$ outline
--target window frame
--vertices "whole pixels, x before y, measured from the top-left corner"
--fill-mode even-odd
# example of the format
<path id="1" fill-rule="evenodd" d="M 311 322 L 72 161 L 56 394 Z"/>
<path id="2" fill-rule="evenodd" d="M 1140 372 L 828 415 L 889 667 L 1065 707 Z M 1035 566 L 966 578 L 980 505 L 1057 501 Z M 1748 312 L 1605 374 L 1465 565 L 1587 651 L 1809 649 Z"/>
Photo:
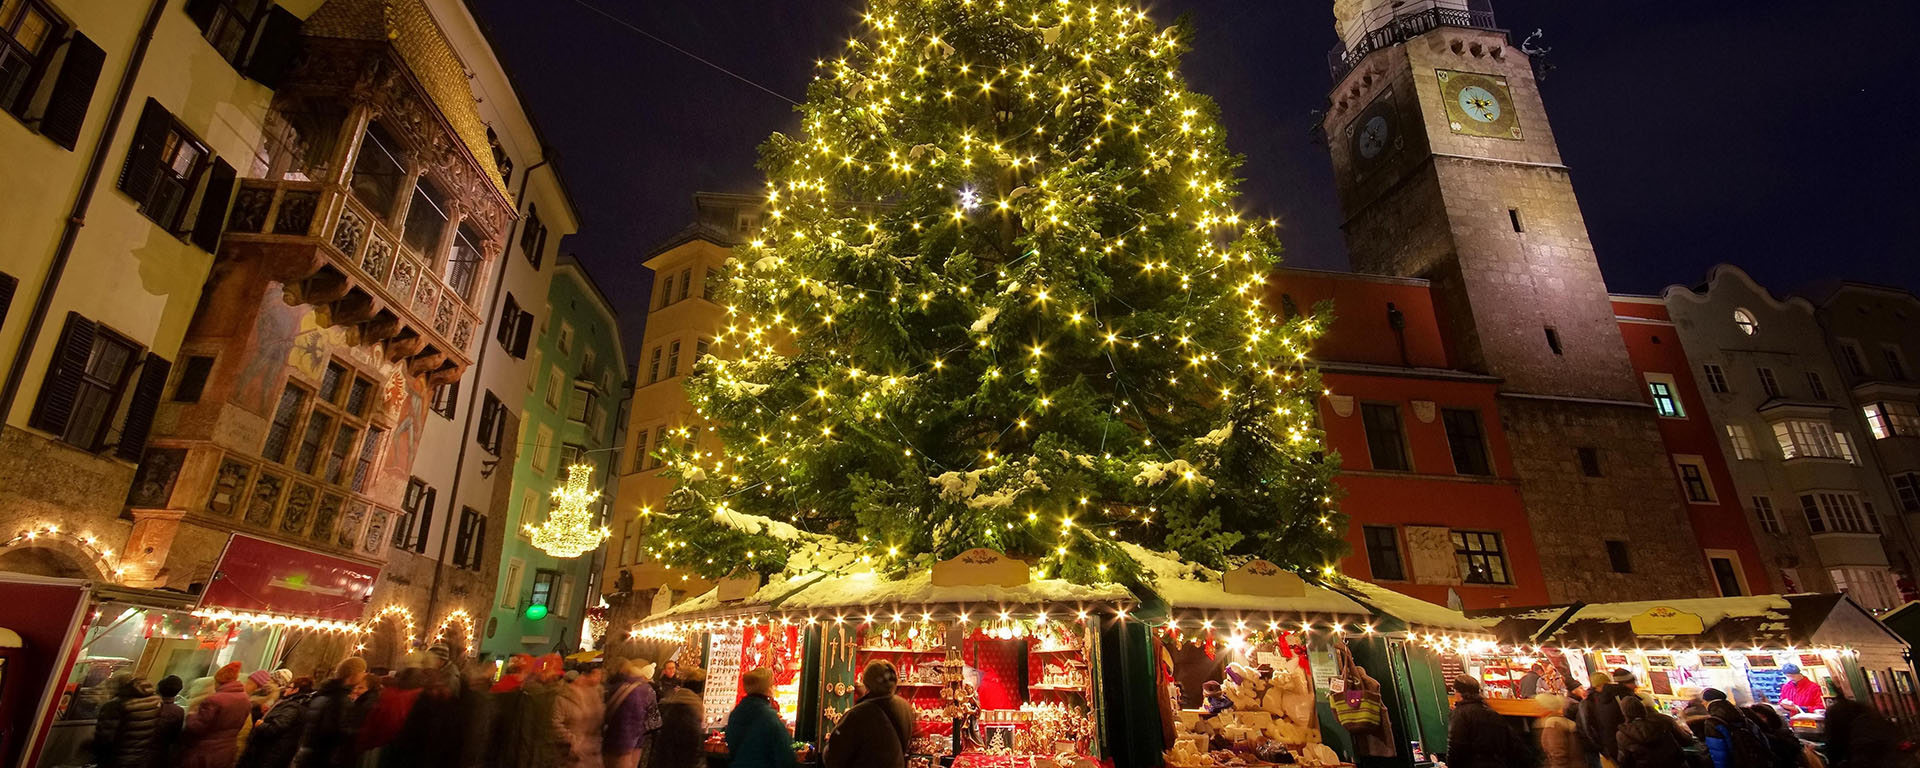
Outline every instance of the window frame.
<path id="1" fill-rule="evenodd" d="M 1911 372 L 1906 363 L 1903 351 L 1896 345 L 1889 343 L 1881 343 L 1881 347 L 1883 362 L 1887 369 L 1889 380 L 1904 381 L 1911 379 Z"/>
<path id="2" fill-rule="evenodd" d="M 1456 564 L 1459 568 L 1459 575 L 1463 584 L 1504 585 L 1513 585 L 1512 574 L 1504 547 L 1504 538 L 1500 532 L 1468 529 L 1453 529 L 1449 532 L 1454 544 Z M 1490 576 L 1484 580 L 1475 580 L 1472 576 L 1475 560 L 1498 564 L 1499 574 L 1497 578 L 1492 576 L 1492 569 L 1486 569 Z M 1491 549 L 1487 546 L 1491 540 Z"/>
<path id="3" fill-rule="evenodd" d="M 1440 418 L 1456 474 L 1464 476 L 1489 477 L 1495 475 L 1481 412 L 1475 408 L 1440 408 Z M 1476 457 L 1478 472 L 1462 466 L 1462 448 L 1470 450 L 1470 455 Z M 1472 434 L 1456 434 L 1456 421 L 1471 423 Z"/>
<path id="4" fill-rule="evenodd" d="M 1397 402 L 1362 402 L 1361 407 L 1362 425 L 1370 462 L 1370 468 L 1376 471 L 1410 472 L 1414 469 L 1407 443 L 1406 427 Z M 1382 466 L 1381 454 L 1390 447 L 1376 442 L 1385 443 L 1387 425 L 1376 424 L 1372 414 L 1391 414 L 1392 422 L 1391 428 L 1395 454 L 1388 457 L 1397 461 L 1399 466 Z"/>
<path id="5" fill-rule="evenodd" d="M 115 186 L 132 201 L 142 215 L 175 237 L 183 237 L 204 176 L 212 164 L 214 154 L 210 146 L 200 138 L 171 111 L 150 97 L 146 102 L 132 141 L 124 154 L 122 177 Z M 144 149 L 153 153 L 154 175 L 145 190 L 129 190 L 126 185 L 134 181 L 127 170 L 134 166 L 138 152 Z M 177 185 L 180 195 L 177 206 L 164 217 L 155 208 L 156 196 L 166 184 Z M 161 124 L 158 145 L 148 146 L 140 138 L 148 121 Z M 197 153 L 185 174 L 176 172 L 181 148 L 190 148 Z"/>
<path id="6" fill-rule="evenodd" d="M 78 388 L 67 421 L 59 435 L 61 441 L 90 452 L 98 452 L 107 447 L 107 440 L 135 381 L 134 375 L 145 362 L 145 348 L 127 336 L 96 324 L 94 338 L 88 354 L 88 361 L 76 379 Z M 93 435 L 82 435 L 86 440 L 76 440 L 73 434 L 81 414 L 85 393 L 96 393 L 102 405 L 98 422 L 92 426 Z M 94 367 L 108 345 L 125 350 L 125 359 L 114 380 L 110 382 L 96 374 Z"/>
<path id="7" fill-rule="evenodd" d="M 1608 539 L 1604 542 L 1611 572 L 1618 574 L 1629 574 L 1634 573 L 1629 543 L 1624 540 L 1614 539 Z"/>
<path id="8" fill-rule="evenodd" d="M 1755 370 L 1763 393 L 1770 398 L 1784 398 L 1784 393 L 1772 368 L 1765 366 L 1757 366 Z"/>
<path id="9" fill-rule="evenodd" d="M 1690 504 L 1716 504 L 1717 499 L 1707 467 L 1702 458 L 1693 456 L 1676 456 L 1674 460 L 1676 474 L 1682 488 L 1684 497 Z"/>
<path id="10" fill-rule="evenodd" d="M 1398 526 L 1362 525 L 1362 541 L 1369 568 L 1369 573 L 1373 581 L 1407 581 L 1407 576 L 1404 557 L 1399 539 Z"/>
<path id="11" fill-rule="evenodd" d="M 1660 418 L 1681 419 L 1687 418 L 1685 409 L 1680 397 L 1678 388 L 1673 378 L 1662 374 L 1651 374 L 1646 374 L 1646 383 L 1651 403 L 1656 413 Z"/>
<path id="12" fill-rule="evenodd" d="M 1889 479 L 1894 491 L 1894 500 L 1901 512 L 1920 512 L 1920 473 L 1906 472 L 1891 475 Z"/>
<path id="13" fill-rule="evenodd" d="M 19 90 L 10 100 L 0 101 L 0 109 L 24 121 L 55 56 L 73 25 L 44 0 L 20 0 L 20 15 L 4 28 L 0 28 L 0 63 L 4 63 L 10 54 L 28 63 L 20 83 Z M 18 26 L 27 16 L 29 10 L 46 19 L 47 27 L 39 41 L 37 50 L 32 50 L 18 40 Z"/>
<path id="14" fill-rule="evenodd" d="M 1784 460 L 1805 458 L 1844 459 L 1835 431 L 1830 423 L 1807 419 L 1785 419 L 1770 423 Z"/>
<path id="15" fill-rule="evenodd" d="M 1778 535 L 1784 533 L 1782 522 L 1777 510 L 1770 497 L 1765 495 L 1754 495 L 1750 499 L 1757 523 L 1763 533 Z"/>
<path id="16" fill-rule="evenodd" d="M 1713 363 L 1705 363 L 1703 367 L 1703 377 L 1708 384 L 1709 391 L 1716 394 L 1726 394 L 1730 391 L 1723 367 Z"/>
<path id="17" fill-rule="evenodd" d="M 1725 429 L 1733 457 L 1737 460 L 1757 460 L 1759 457 L 1749 429 L 1745 424 L 1725 424 Z"/>
<path id="18" fill-rule="evenodd" d="M 1807 370 L 1804 374 L 1811 398 L 1818 401 L 1830 401 L 1831 397 L 1823 379 L 1818 372 Z"/>

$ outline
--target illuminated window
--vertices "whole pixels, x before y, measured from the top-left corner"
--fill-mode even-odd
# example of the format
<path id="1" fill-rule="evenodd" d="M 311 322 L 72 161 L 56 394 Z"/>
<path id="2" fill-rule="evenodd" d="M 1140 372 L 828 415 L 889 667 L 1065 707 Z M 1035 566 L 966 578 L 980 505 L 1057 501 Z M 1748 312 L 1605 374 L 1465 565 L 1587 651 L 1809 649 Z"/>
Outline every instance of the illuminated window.
<path id="1" fill-rule="evenodd" d="M 1734 456 L 1737 460 L 1752 460 L 1758 458 L 1753 445 L 1749 430 L 1743 425 L 1728 424 L 1726 429 Z"/>
<path id="2" fill-rule="evenodd" d="M 1751 336 L 1757 332 L 1757 322 L 1752 313 L 1742 308 L 1734 310 L 1733 317 L 1734 324 L 1743 334 Z"/>
<path id="3" fill-rule="evenodd" d="M 1467 584 L 1510 584 L 1511 580 L 1508 572 L 1501 535 L 1496 532 L 1454 530 L 1451 534 L 1455 548 L 1457 564 L 1462 578 Z"/>
<path id="4" fill-rule="evenodd" d="M 1670 381 L 1650 381 L 1648 384 L 1653 403 L 1657 413 L 1662 417 L 1677 418 L 1684 418 L 1684 412 Z"/>

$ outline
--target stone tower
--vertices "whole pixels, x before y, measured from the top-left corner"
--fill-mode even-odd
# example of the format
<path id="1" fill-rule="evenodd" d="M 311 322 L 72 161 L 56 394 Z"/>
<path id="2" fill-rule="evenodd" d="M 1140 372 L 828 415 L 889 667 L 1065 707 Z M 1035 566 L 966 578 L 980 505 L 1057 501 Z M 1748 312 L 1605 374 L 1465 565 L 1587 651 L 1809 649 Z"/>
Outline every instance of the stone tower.
<path id="1" fill-rule="evenodd" d="M 1528 57 L 1497 28 L 1482 0 L 1344 0 L 1335 5 L 1342 42 L 1330 58 L 1335 81 L 1325 122 L 1353 267 L 1360 272 L 1427 278 L 1454 365 L 1501 378 L 1501 409 L 1550 596 L 1555 601 L 1693 596 L 1714 594 L 1644 388 L 1630 364 L 1570 179 L 1556 146 Z M 1628 572 L 1620 572 L 1608 552 L 1624 546 L 1631 554 Z"/>

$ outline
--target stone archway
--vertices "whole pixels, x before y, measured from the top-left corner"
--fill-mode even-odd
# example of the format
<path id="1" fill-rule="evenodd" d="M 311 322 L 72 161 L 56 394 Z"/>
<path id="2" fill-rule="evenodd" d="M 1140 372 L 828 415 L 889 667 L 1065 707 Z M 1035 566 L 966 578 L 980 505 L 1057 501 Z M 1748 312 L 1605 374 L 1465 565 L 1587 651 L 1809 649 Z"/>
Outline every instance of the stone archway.
<path id="1" fill-rule="evenodd" d="M 411 612 L 397 605 L 387 607 L 367 621 L 355 649 L 356 654 L 366 659 L 370 668 L 398 669 L 404 661 L 407 653 L 411 652 L 416 640 L 415 634 L 416 628 Z"/>
<path id="2" fill-rule="evenodd" d="M 54 540 L 44 542 L 14 546 L 0 553 L 0 571 L 14 572 L 40 576 L 107 581 L 104 576 L 84 558 L 66 550 L 79 548 Z"/>

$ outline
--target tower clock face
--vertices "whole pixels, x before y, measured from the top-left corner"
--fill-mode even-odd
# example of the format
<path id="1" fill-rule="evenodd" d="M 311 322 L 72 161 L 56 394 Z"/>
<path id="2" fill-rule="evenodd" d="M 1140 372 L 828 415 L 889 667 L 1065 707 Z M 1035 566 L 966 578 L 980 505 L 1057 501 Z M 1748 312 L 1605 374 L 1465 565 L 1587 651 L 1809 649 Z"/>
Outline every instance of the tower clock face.
<path id="1" fill-rule="evenodd" d="M 1516 140 L 1523 139 L 1507 80 L 1501 76 L 1446 70 L 1436 70 L 1451 131 L 1458 134 Z"/>
<path id="2" fill-rule="evenodd" d="M 1346 127 L 1350 140 L 1350 150 L 1357 166 L 1366 166 L 1397 149 L 1403 141 L 1396 123 L 1392 100 L 1392 91 L 1382 94 Z"/>

